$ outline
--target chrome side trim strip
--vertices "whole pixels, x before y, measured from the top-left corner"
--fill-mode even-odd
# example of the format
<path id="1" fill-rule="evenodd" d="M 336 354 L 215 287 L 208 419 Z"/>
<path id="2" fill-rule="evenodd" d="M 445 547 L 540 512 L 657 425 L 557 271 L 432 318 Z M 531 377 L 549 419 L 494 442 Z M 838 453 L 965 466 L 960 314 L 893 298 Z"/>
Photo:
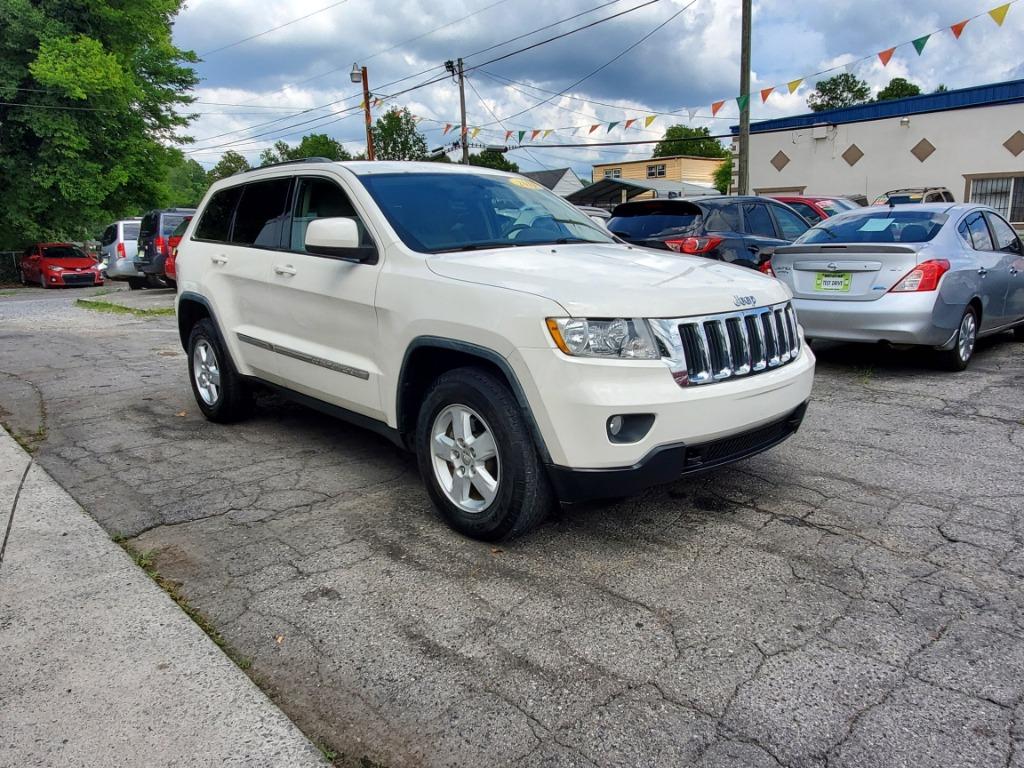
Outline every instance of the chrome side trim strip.
<path id="1" fill-rule="evenodd" d="M 294 359 L 364 380 L 369 380 L 369 372 L 361 369 L 355 368 L 304 353 L 238 332 L 235 336 L 242 342 Z"/>

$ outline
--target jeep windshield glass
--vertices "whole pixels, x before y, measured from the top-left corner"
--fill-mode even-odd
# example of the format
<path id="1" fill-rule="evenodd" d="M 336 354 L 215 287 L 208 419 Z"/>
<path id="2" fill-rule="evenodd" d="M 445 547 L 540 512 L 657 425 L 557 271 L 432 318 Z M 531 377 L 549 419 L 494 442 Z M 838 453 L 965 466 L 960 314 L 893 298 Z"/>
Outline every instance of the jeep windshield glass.
<path id="1" fill-rule="evenodd" d="M 535 182 L 522 177 L 467 173 L 407 173 L 383 174 L 369 173 L 358 177 L 406 246 L 418 252 L 435 253 L 544 244 L 587 243 L 611 243 L 616 241 L 584 213 Z"/>
<path id="2" fill-rule="evenodd" d="M 948 218 L 946 214 L 928 211 L 912 211 L 873 207 L 862 211 L 844 213 L 824 220 L 798 238 L 793 244 L 840 243 L 920 243 L 930 241 L 939 231 Z"/>

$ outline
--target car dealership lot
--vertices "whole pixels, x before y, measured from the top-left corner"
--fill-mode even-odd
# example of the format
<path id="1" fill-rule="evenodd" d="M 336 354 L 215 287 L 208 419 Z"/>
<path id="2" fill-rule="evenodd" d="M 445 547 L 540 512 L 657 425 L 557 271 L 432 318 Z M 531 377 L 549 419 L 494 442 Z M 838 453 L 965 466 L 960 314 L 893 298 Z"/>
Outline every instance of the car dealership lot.
<path id="1" fill-rule="evenodd" d="M 0 297 L 0 417 L 36 447 L 37 458 L 112 535 L 126 535 L 136 550 L 155 550 L 155 565 L 216 626 L 256 679 L 309 736 L 354 761 L 363 756 L 385 765 L 657 765 L 756 766 L 1024 766 L 1024 482 L 1023 346 L 1005 335 L 981 344 L 968 372 L 953 375 L 932 369 L 928 355 L 849 347 L 821 348 L 812 404 L 802 430 L 783 446 L 746 462 L 616 503 L 567 508 L 532 535 L 497 547 L 460 538 L 436 518 L 416 474 L 415 461 L 378 436 L 266 396 L 251 420 L 231 428 L 205 423 L 194 404 L 173 319 L 99 314 L 72 305 L 84 292 L 37 292 Z"/>

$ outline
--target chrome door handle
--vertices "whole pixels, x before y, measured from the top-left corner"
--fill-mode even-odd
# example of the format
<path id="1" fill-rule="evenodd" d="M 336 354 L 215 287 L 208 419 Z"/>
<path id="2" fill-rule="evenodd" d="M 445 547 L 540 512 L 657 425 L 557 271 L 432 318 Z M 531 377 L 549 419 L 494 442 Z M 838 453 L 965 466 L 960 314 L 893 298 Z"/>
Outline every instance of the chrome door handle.
<path id="1" fill-rule="evenodd" d="M 985 267 L 982 267 L 977 270 L 977 274 L 978 274 L 983 277 L 987 275 L 988 271 Z"/>
<path id="2" fill-rule="evenodd" d="M 290 265 L 275 265 L 274 270 L 276 274 L 281 275 L 293 276 L 297 273 L 296 269 Z"/>
<path id="3" fill-rule="evenodd" d="M 222 265 L 228 263 L 228 258 L 223 255 L 212 255 L 210 258 L 212 263 Z"/>

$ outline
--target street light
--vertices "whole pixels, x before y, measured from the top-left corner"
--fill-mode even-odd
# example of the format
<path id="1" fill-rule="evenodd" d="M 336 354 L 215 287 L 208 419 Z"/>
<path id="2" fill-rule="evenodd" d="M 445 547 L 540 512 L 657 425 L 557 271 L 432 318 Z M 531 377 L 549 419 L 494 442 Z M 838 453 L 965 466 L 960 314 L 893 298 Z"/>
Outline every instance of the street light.
<path id="1" fill-rule="evenodd" d="M 363 102 L 365 117 L 366 138 L 367 150 L 367 159 L 371 161 L 375 159 L 375 155 L 372 134 L 372 120 L 370 106 L 370 94 L 368 84 L 367 68 L 354 63 L 350 76 L 351 81 L 356 84 L 362 82 L 363 92 Z"/>

